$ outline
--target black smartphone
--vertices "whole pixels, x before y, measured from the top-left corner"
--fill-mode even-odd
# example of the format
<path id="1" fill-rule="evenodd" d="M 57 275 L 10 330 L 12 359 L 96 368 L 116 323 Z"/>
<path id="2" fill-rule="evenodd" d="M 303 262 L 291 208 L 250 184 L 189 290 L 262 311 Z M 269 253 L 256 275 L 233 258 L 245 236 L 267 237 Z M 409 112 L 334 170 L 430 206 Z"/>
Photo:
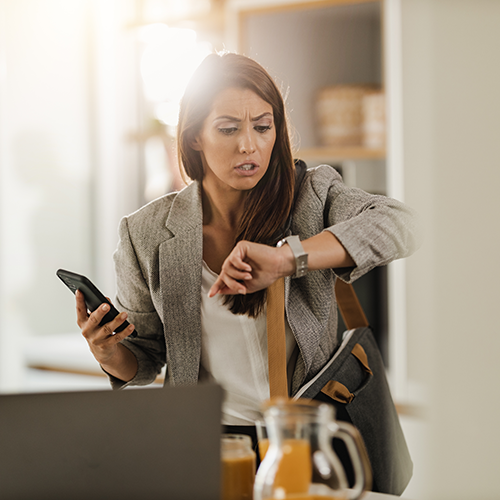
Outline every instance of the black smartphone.
<path id="1" fill-rule="evenodd" d="M 60 269 L 55 273 L 74 294 L 79 289 L 83 294 L 87 309 L 91 312 L 95 311 L 101 304 L 106 303 L 110 304 L 110 310 L 103 318 L 100 323 L 101 326 L 109 322 L 117 316 L 119 312 L 89 279 L 82 275 L 62 269 Z M 124 321 L 116 330 L 116 332 L 120 332 L 129 326 L 128 321 Z M 130 337 L 136 337 L 137 335 L 135 329 L 130 335 Z"/>

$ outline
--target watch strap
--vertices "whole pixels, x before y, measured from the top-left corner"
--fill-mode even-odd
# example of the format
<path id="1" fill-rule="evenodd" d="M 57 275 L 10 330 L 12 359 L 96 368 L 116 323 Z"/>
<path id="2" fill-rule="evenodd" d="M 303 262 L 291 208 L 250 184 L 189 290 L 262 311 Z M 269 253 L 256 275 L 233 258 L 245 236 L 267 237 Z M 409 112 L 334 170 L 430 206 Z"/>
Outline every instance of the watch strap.
<path id="1" fill-rule="evenodd" d="M 295 273 L 291 278 L 296 278 L 304 276 L 308 270 L 308 255 L 305 251 L 300 241 L 300 239 L 297 235 L 293 235 L 284 238 L 278 242 L 277 247 L 282 247 L 286 242 L 290 247 L 294 256 L 296 265 L 296 269 Z"/>

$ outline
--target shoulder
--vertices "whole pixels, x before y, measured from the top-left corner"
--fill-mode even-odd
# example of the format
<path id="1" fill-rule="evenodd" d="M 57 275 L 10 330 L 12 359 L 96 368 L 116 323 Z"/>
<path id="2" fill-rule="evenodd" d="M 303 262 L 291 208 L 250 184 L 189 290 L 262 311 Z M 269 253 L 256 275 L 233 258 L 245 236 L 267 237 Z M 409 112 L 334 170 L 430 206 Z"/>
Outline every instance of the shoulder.
<path id="1" fill-rule="evenodd" d="M 332 167 L 328 165 L 321 165 L 314 168 L 310 168 L 306 171 L 297 193 L 292 219 L 292 231 L 305 239 L 321 232 L 325 227 L 325 212 L 329 212 L 328 211 L 336 192 L 341 192 L 343 184 L 342 178 L 338 172 Z"/>
<path id="2" fill-rule="evenodd" d="M 131 232 L 135 232 L 143 230 L 150 230 L 152 226 L 164 226 L 173 203 L 178 193 L 170 193 L 148 203 L 136 211 L 124 217 L 123 218 L 120 225 L 126 225 Z"/>
<path id="3" fill-rule="evenodd" d="M 128 232 L 131 238 L 136 241 L 149 241 L 154 244 L 155 240 L 162 241 L 171 237 L 175 234 L 194 226 L 199 218 L 195 216 L 200 211 L 201 201 L 197 183 L 194 182 L 178 192 L 170 193 L 152 201 L 131 214 L 123 218 L 120 224 L 120 237 L 124 232 Z"/>
<path id="4" fill-rule="evenodd" d="M 153 227 L 163 227 L 167 225 L 174 219 L 175 222 L 178 216 L 187 223 L 189 220 L 190 213 L 197 210 L 201 204 L 201 200 L 197 182 L 193 182 L 180 191 L 167 194 L 150 202 L 128 216 L 124 217 L 128 224 L 129 228 L 139 229 L 144 228 L 149 230 Z"/>
<path id="5" fill-rule="evenodd" d="M 342 177 L 336 169 L 329 165 L 321 165 L 316 167 L 307 169 L 299 190 L 299 198 L 305 198 L 316 197 L 322 200 L 326 199 L 332 187 L 339 186 L 339 189 L 343 184 Z"/>

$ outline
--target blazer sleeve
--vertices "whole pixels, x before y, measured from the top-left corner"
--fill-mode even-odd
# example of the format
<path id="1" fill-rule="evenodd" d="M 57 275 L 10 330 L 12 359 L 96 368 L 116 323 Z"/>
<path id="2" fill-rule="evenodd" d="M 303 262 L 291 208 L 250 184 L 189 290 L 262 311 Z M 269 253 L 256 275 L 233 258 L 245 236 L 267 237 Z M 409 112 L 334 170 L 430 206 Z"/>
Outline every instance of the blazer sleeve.
<path id="1" fill-rule="evenodd" d="M 415 211 L 403 203 L 385 196 L 368 193 L 360 189 L 346 186 L 338 172 L 330 166 L 322 166 L 315 169 L 310 178 L 311 187 L 323 204 L 324 229 L 335 235 L 345 248 L 355 262 L 355 267 L 334 270 L 339 277 L 347 282 L 352 282 L 375 267 L 385 265 L 394 260 L 411 255 L 421 243 L 421 230 L 418 217 Z"/>
<path id="2" fill-rule="evenodd" d="M 117 249 L 113 255 L 117 279 L 117 289 L 116 304 L 117 310 L 128 312 L 128 321 L 136 326 L 137 338 L 126 338 L 121 342 L 136 356 L 138 363 L 138 370 L 136 376 L 127 383 L 110 376 L 112 387 L 116 389 L 123 388 L 129 385 L 145 385 L 153 382 L 165 364 L 166 354 L 163 326 L 152 301 L 149 288 L 141 270 L 131 239 L 127 216 L 121 220 L 119 227 L 119 241 Z"/>

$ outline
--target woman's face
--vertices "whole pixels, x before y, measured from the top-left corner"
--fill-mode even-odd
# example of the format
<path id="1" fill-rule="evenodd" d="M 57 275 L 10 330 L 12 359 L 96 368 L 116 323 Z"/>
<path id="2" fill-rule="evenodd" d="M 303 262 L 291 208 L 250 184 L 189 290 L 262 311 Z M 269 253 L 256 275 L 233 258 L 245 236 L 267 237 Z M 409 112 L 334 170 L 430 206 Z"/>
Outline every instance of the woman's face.
<path id="1" fill-rule="evenodd" d="M 205 189 L 223 192 L 232 191 L 244 191 L 254 188 L 265 174 L 268 168 L 276 137 L 272 106 L 249 89 L 228 88 L 217 95 L 210 113 L 204 122 L 203 126 L 193 145 L 194 149 L 200 151 L 204 169 L 203 185 Z"/>

